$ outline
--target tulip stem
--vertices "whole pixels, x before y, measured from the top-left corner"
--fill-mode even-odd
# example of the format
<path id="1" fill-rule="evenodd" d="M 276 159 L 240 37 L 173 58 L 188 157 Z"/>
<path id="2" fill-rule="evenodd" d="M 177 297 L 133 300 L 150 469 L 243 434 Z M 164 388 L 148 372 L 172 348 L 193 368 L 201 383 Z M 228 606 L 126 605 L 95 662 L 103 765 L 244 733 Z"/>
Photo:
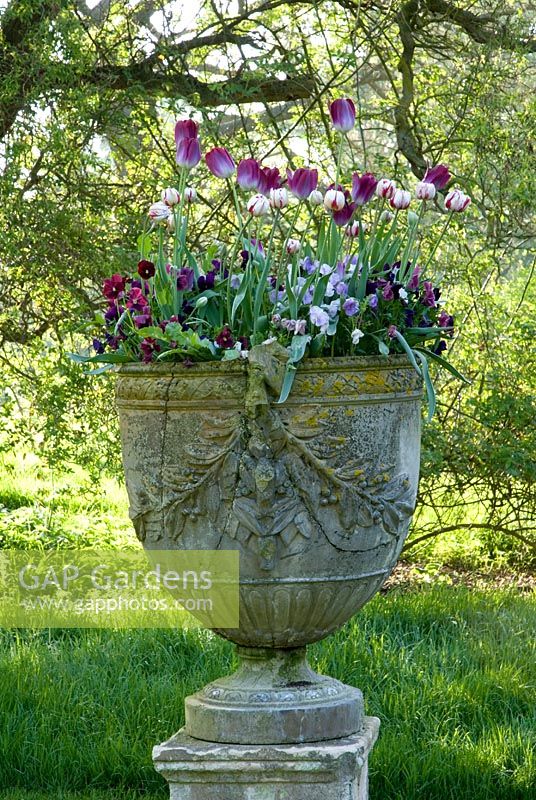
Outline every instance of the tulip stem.
<path id="1" fill-rule="evenodd" d="M 443 239 L 445 234 L 449 227 L 453 216 L 452 210 L 449 214 L 445 224 L 441 233 L 437 240 L 423 269 L 425 273 L 436 252 L 440 244 Z"/>
<path id="2" fill-rule="evenodd" d="M 337 158 L 336 167 L 335 190 L 337 190 L 339 178 L 341 162 L 342 160 L 342 154 L 344 142 L 344 134 L 341 133 L 338 151 Z"/>
<path id="3" fill-rule="evenodd" d="M 244 224 L 241 212 L 235 184 L 232 179 L 228 179 L 228 183 L 231 191 L 239 224 L 240 229 L 242 229 Z"/>

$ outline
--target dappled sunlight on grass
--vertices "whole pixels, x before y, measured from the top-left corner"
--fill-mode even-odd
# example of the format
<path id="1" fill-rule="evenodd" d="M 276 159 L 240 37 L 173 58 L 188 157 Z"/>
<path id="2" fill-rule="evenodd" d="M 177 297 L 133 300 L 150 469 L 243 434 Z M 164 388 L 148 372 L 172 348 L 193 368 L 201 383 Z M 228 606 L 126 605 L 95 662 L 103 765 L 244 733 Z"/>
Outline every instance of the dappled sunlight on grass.
<path id="1" fill-rule="evenodd" d="M 437 587 L 404 592 L 394 591 L 374 599 L 354 620 L 331 638 L 311 648 L 312 661 L 320 669 L 364 690 L 367 712 L 382 719 L 381 735 L 371 757 L 371 797 L 375 800 L 446 800 L 528 800 L 536 779 L 534 711 L 536 672 L 532 632 L 536 626 L 536 605 L 532 597 L 501 591 L 472 592 L 462 587 Z M 137 792 L 166 798 L 167 787 L 151 768 L 151 748 L 183 725 L 183 697 L 232 668 L 233 647 L 206 631 L 90 631 L 69 630 L 1 632 L 0 668 L 4 690 L 0 699 L 0 786 L 48 790 L 48 798 L 64 797 L 60 792 L 79 791 L 83 800 L 102 800 L 98 794 L 92 798 L 88 791 L 109 791 L 108 800 L 115 800 L 115 792 Z M 3 795 L 3 800 L 46 800 L 33 794 Z"/>

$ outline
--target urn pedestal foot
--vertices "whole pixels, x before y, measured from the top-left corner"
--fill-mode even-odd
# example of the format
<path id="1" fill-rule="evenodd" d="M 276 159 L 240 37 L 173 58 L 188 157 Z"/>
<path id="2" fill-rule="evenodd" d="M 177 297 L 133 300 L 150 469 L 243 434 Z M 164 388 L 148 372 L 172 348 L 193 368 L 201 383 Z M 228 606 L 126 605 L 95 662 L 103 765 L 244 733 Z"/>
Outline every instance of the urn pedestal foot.
<path id="1" fill-rule="evenodd" d="M 182 730 L 169 740 L 153 749 L 153 759 L 156 770 L 170 783 L 170 800 L 271 800 L 368 800 L 368 756 L 377 738 L 380 721 L 374 717 L 364 717 L 362 731 L 346 738 L 320 742 L 289 745 L 239 745 L 204 742 L 190 737 Z"/>
<path id="2" fill-rule="evenodd" d="M 218 679 L 185 701 L 186 716 L 185 733 L 192 737 L 210 742 L 241 744 L 291 744 L 322 741 L 350 736 L 361 730 L 363 723 L 363 696 L 359 689 L 344 684 L 336 679 L 314 672 L 306 660 L 306 648 L 283 649 L 251 648 L 239 647 L 240 666 L 232 675 Z"/>

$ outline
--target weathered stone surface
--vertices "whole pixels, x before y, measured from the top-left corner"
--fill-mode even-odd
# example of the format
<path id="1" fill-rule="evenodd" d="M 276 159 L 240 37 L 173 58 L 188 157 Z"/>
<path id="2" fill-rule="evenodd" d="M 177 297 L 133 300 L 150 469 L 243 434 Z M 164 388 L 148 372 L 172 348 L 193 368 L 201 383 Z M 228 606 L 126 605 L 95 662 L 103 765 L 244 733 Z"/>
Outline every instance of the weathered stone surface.
<path id="1" fill-rule="evenodd" d="M 293 650 L 274 650 L 238 647 L 241 664 L 238 670 L 230 676 L 216 680 L 191 697 L 186 698 L 186 719 L 185 732 L 194 737 L 216 742 L 242 743 L 286 743 L 313 742 L 350 735 L 363 727 L 363 697 L 360 690 L 346 685 L 332 678 L 315 673 L 307 663 L 305 648 Z"/>
<path id="2" fill-rule="evenodd" d="M 316 744 L 286 745 L 234 745 L 203 742 L 190 738 L 182 731 L 163 744 L 153 749 L 154 766 L 170 784 L 170 800 L 368 800 L 368 756 L 378 735 L 379 719 L 365 716 L 362 731 L 349 737 Z"/>
<path id="3" fill-rule="evenodd" d="M 421 381 L 405 357 L 310 359 L 300 365 L 290 398 L 280 406 L 277 401 L 282 366 L 277 353 L 263 351 L 248 362 L 215 362 L 192 365 L 122 365 L 116 385 L 130 513 L 138 536 L 148 549 L 238 549 L 240 553 L 240 627 L 216 632 L 247 648 L 296 649 L 323 638 L 344 624 L 376 592 L 394 566 L 407 534 L 416 496 L 419 469 Z M 359 691 L 308 673 L 309 684 L 300 695 L 297 687 L 282 686 L 267 663 L 260 671 L 262 692 L 271 713 L 246 685 L 241 693 L 235 679 L 219 681 L 188 700 L 188 731 L 196 737 L 250 743 L 254 735 L 260 742 L 316 739 L 324 726 L 324 737 L 340 737 L 358 729 L 362 718 Z M 324 689 L 332 691 L 330 716 L 317 697 Z M 224 730 L 222 707 L 228 710 L 229 730 Z M 325 715 L 321 726 L 314 722 L 315 711 Z M 302 734 L 295 720 L 303 712 Z M 258 710 L 263 723 L 251 721 Z M 288 699 L 276 700 L 283 688 Z"/>

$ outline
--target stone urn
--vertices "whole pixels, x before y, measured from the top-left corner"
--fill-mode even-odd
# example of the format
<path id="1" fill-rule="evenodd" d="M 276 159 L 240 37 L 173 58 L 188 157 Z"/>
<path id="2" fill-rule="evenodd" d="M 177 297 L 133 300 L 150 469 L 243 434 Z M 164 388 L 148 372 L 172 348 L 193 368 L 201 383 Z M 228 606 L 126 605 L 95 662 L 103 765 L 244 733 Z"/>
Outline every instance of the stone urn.
<path id="1" fill-rule="evenodd" d="M 342 739 L 363 729 L 363 700 L 360 690 L 314 672 L 306 661 L 306 646 L 336 631 L 374 595 L 394 567 L 407 534 L 416 498 L 419 468 L 421 380 L 404 356 L 306 359 L 299 365 L 288 401 L 277 403 L 287 355 L 276 346 L 251 349 L 249 360 L 199 363 L 192 366 L 133 364 L 119 367 L 116 388 L 130 514 L 137 534 L 146 549 L 237 549 L 240 554 L 240 622 L 238 628 L 215 631 L 237 644 L 241 664 L 235 674 L 215 681 L 187 699 L 185 735 L 196 740 L 244 745 L 292 744 Z"/>

